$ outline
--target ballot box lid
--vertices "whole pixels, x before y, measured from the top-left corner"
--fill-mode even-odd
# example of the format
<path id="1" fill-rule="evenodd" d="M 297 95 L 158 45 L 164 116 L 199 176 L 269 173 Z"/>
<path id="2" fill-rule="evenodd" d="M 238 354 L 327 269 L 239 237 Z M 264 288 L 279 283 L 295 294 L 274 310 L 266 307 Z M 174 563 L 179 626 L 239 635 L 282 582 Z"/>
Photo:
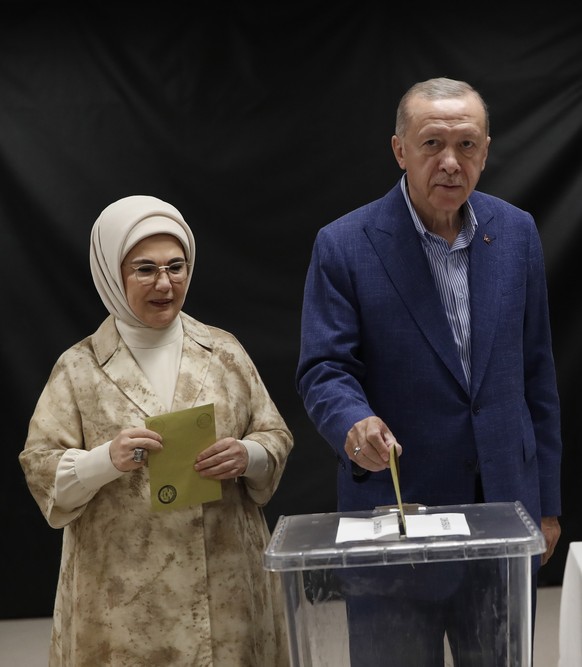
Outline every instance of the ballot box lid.
<path id="1" fill-rule="evenodd" d="M 410 512 L 432 514 L 463 514 L 470 530 L 470 535 L 445 535 L 417 537 L 396 536 L 371 540 L 367 539 L 345 542 L 335 542 L 341 517 L 372 519 L 396 508 L 378 508 L 366 511 L 326 513 L 280 516 L 264 554 L 263 562 L 265 569 L 273 571 L 303 570 L 459 560 L 517 557 L 528 557 L 545 552 L 545 542 L 542 532 L 520 502 L 417 507 Z M 405 508 L 405 517 L 410 514 Z"/>

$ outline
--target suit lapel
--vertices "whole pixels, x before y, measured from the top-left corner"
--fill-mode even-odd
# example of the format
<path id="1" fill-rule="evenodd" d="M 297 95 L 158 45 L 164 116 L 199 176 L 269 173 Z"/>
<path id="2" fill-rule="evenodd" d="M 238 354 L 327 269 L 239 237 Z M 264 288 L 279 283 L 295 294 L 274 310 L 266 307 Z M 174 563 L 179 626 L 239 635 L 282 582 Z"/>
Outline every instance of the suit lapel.
<path id="1" fill-rule="evenodd" d="M 496 223 L 491 211 L 479 199 L 475 201 L 471 200 L 478 222 L 478 226 L 470 247 L 470 284 L 472 348 L 471 353 L 471 374 L 472 396 L 476 395 L 482 382 L 491 353 L 496 329 L 497 329 L 500 309 L 501 291 L 499 277 L 499 227 Z"/>
<path id="2" fill-rule="evenodd" d="M 410 313 L 429 343 L 460 385 L 467 391 L 467 385 L 452 333 L 419 238 L 401 193 L 395 196 L 387 195 L 383 211 L 377 222 L 367 227 L 366 232 L 380 259 L 386 272 Z"/>

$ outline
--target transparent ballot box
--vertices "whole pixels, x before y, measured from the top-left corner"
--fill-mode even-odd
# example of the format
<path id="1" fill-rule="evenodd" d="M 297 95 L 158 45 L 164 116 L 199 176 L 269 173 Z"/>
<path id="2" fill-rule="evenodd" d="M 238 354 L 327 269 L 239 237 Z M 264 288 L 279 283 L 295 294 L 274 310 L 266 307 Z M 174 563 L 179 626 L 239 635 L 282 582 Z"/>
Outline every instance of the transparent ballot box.
<path id="1" fill-rule="evenodd" d="M 544 536 L 520 502 L 429 507 L 405 506 L 406 536 L 399 525 L 397 508 L 386 507 L 364 512 L 325 513 L 279 517 L 263 559 L 265 569 L 280 573 L 284 595 L 291 667 L 496 667 L 532 667 L 532 557 L 545 551 Z"/>

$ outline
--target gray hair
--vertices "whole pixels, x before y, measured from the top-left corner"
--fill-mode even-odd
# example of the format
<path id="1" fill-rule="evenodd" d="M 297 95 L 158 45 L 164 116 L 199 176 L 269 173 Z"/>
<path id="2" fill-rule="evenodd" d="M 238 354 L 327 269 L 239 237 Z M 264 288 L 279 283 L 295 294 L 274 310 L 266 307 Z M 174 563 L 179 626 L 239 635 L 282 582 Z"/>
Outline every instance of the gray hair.
<path id="1" fill-rule="evenodd" d="M 409 102 L 412 97 L 417 96 L 427 99 L 446 99 L 462 97 L 472 93 L 479 101 L 483 108 L 485 116 L 485 126 L 486 134 L 489 134 L 489 115 L 487 106 L 480 93 L 467 82 L 446 78 L 448 77 L 439 77 L 416 83 L 410 87 L 400 100 L 396 114 L 395 134 L 400 137 L 404 136 L 410 119 L 409 108 Z"/>

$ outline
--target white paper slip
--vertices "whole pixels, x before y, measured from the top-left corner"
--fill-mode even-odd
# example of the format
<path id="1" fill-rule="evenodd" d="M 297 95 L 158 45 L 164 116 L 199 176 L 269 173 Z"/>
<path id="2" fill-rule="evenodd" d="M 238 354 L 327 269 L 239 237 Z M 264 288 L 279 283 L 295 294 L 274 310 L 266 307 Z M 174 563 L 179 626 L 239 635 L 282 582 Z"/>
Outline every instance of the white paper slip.
<path id="1" fill-rule="evenodd" d="M 374 540 L 381 538 L 391 537 L 398 538 L 400 534 L 397 514 L 391 512 L 391 514 L 368 518 L 340 517 L 336 537 L 336 543 L 351 541 Z"/>
<path id="2" fill-rule="evenodd" d="M 352 541 L 371 541 L 385 538 L 396 539 L 400 537 L 397 513 L 367 518 L 340 517 L 336 537 L 336 543 Z M 439 513 L 435 514 L 406 514 L 406 538 L 458 535 L 470 535 L 470 530 L 465 515 L 461 513 Z"/>
<path id="3" fill-rule="evenodd" d="M 407 537 L 443 536 L 446 535 L 470 535 L 470 530 L 465 515 L 461 513 L 439 513 L 435 514 L 429 514 L 407 515 L 406 519 L 407 523 Z"/>

